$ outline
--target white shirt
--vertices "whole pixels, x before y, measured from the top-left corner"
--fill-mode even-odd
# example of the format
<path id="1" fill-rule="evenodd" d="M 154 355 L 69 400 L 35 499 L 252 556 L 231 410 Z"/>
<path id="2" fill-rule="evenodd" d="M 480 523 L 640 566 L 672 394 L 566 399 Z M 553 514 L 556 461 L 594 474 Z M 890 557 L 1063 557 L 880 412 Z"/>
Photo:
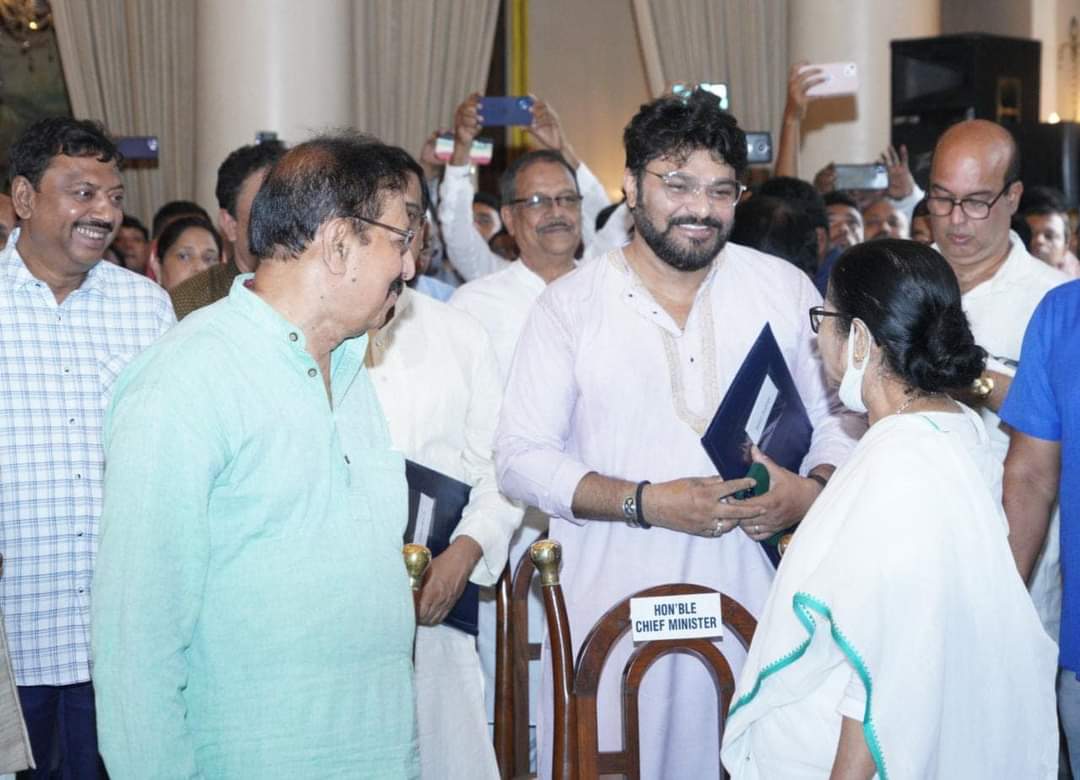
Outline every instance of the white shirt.
<path id="1" fill-rule="evenodd" d="M 394 318 L 372 338 L 366 361 L 380 402 L 387 419 L 393 444 L 411 460 L 473 486 L 470 499 L 452 539 L 466 533 L 483 548 L 483 557 L 469 578 L 478 585 L 490 585 L 497 581 L 506 563 L 509 541 L 522 518 L 522 511 L 498 492 L 492 459 L 492 443 L 502 396 L 502 383 L 488 336 L 482 327 L 470 317 L 445 304 L 406 288 L 396 304 Z"/>
<path id="2" fill-rule="evenodd" d="M 601 614 L 619 600 L 643 588 L 668 582 L 692 582 L 718 588 L 757 615 L 764 603 L 774 572 L 761 547 L 740 530 L 712 540 L 659 528 L 633 529 L 622 523 L 575 518 L 570 507 L 576 486 L 590 470 L 616 479 L 660 481 L 717 474 L 699 440 L 735 374 L 764 325 L 770 323 L 814 426 L 812 445 L 801 469 L 843 462 L 855 443 L 844 431 L 835 396 L 827 390 L 807 312 L 822 300 L 807 276 L 779 258 L 728 243 L 701 286 L 685 328 L 681 330 L 629 269 L 620 250 L 613 252 L 552 283 L 537 302 L 521 336 L 508 383 L 496 441 L 496 464 L 503 492 L 552 514 L 550 537 L 563 544 L 562 580 L 574 643 L 578 647 Z M 715 703 L 709 678 L 692 659 L 664 659 L 646 676 L 641 695 L 664 704 L 642 715 L 643 755 L 653 768 L 643 767 L 643 776 L 717 776 Z M 616 739 L 617 673 L 600 686 L 600 747 L 606 750 Z M 630 650 L 628 640 L 617 647 L 609 663 L 620 669 Z M 724 649 L 737 672 L 742 652 L 729 646 Z M 541 716 L 541 738 L 550 745 L 550 723 Z"/>
<path id="3" fill-rule="evenodd" d="M 501 383 L 505 385 L 517 342 L 533 304 L 546 287 L 545 281 L 522 262 L 518 260 L 495 272 L 458 287 L 449 301 L 450 305 L 472 315 L 484 328 L 491 338 L 497 359 Z"/>
<path id="4" fill-rule="evenodd" d="M 1001 359 L 1019 361 L 1024 332 L 1035 308 L 1049 290 L 1069 280 L 1068 276 L 1028 253 L 1018 235 L 1010 230 L 1011 247 L 1005 261 L 994 275 L 962 296 L 962 304 L 977 343 L 996 359 L 989 367 L 993 370 L 1012 375 L 1015 371 L 1000 363 Z M 980 412 L 990 434 L 991 445 L 1003 461 L 1008 447 L 1009 438 L 997 415 L 984 406 Z"/>
<path id="5" fill-rule="evenodd" d="M 48 285 L 30 274 L 16 248 L 20 230 L 15 229 L 0 254 L 0 551 L 4 556 L 0 598 L 17 685 L 67 685 L 90 680 L 89 639 L 91 585 L 103 497 L 103 416 L 112 384 L 128 362 L 176 322 L 168 294 L 146 278 L 102 260 L 89 271 L 81 286 L 58 304 Z"/>
<path id="6" fill-rule="evenodd" d="M 447 253 L 457 270 L 468 282 L 509 266 L 511 263 L 493 252 L 473 224 L 472 204 L 475 193 L 468 165 L 459 166 L 447 165 L 440 191 L 438 215 L 444 243 Z M 581 236 L 587 256 L 594 253 L 589 251 L 594 241 L 596 215 L 610 203 L 605 188 L 582 162 L 576 170 L 577 187 L 582 196 L 581 211 Z"/>

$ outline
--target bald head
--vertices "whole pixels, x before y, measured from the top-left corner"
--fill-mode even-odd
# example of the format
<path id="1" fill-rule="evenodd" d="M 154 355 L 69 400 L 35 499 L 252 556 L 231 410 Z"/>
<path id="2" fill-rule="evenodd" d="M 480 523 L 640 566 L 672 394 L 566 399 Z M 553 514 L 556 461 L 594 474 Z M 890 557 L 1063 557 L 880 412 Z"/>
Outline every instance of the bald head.
<path id="1" fill-rule="evenodd" d="M 969 158 L 1000 173 L 1002 185 L 1020 179 L 1020 159 L 1018 147 L 1011 133 L 1001 126 L 988 120 L 975 119 L 958 123 L 947 129 L 940 137 L 934 150 L 931 178 L 939 160 L 953 161 L 958 158 Z"/>
<path id="2" fill-rule="evenodd" d="M 962 291 L 966 291 L 991 278 L 1003 264 L 1011 246 L 1010 221 L 1018 206 L 1023 187 L 1019 180 L 1019 153 L 1012 135 L 1001 126 L 985 120 L 969 120 L 953 126 L 943 133 L 936 145 L 932 164 L 927 202 L 934 238 L 942 254 L 956 273 Z"/>
<path id="3" fill-rule="evenodd" d="M 0 194 L 0 247 L 6 244 L 7 238 L 14 229 L 16 225 L 16 216 L 13 205 L 12 199 L 7 194 Z"/>

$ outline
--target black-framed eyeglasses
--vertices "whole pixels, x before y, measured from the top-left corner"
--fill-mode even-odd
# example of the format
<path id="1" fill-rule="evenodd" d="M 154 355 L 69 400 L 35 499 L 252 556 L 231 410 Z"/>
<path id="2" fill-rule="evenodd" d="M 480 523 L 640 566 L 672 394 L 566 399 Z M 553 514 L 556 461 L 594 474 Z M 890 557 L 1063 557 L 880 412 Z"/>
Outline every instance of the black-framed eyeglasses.
<path id="1" fill-rule="evenodd" d="M 976 198 L 970 198 L 957 199 L 941 196 L 929 196 L 925 198 L 926 207 L 931 216 L 944 217 L 949 217 L 958 204 L 964 215 L 973 220 L 982 220 L 988 218 L 991 208 L 1009 189 L 1016 182 L 1014 180 L 1006 183 L 1004 187 L 989 201 Z"/>
<path id="2" fill-rule="evenodd" d="M 403 245 L 400 249 L 402 255 L 409 251 L 417 231 L 413 229 L 402 229 L 371 219 L 361 216 L 355 216 L 357 220 L 389 231 L 399 236 L 404 240 Z"/>
<path id="3" fill-rule="evenodd" d="M 520 206 L 529 210 L 542 211 L 552 208 L 553 204 L 565 209 L 576 209 L 582 203 L 582 196 L 578 194 L 566 194 L 553 197 L 537 193 L 527 198 L 516 199 L 509 201 L 508 206 Z"/>
<path id="4" fill-rule="evenodd" d="M 732 180 L 715 180 L 706 184 L 696 177 L 674 170 L 662 174 L 645 169 L 645 172 L 660 179 L 669 198 L 677 202 L 684 202 L 705 192 L 709 200 L 719 206 L 730 207 L 737 203 L 745 189 L 743 183 Z"/>
<path id="5" fill-rule="evenodd" d="M 826 310 L 824 306 L 816 306 L 809 309 L 809 316 L 812 333 L 817 334 L 825 317 L 836 317 L 840 318 L 844 316 L 839 312 Z"/>

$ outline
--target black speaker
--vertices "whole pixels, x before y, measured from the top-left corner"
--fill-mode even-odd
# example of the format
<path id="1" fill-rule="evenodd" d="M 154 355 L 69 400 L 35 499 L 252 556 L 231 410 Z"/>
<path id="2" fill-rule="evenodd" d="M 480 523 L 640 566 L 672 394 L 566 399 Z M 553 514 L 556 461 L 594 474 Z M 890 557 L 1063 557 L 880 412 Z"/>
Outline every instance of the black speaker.
<path id="1" fill-rule="evenodd" d="M 981 34 L 963 34 L 928 38 L 892 41 L 891 93 L 893 146 L 907 145 L 915 179 L 925 188 L 929 173 L 931 153 L 939 135 L 951 125 L 964 119 L 985 118 L 1007 126 L 1038 122 L 1041 42 Z"/>
<path id="2" fill-rule="evenodd" d="M 1067 206 L 1074 208 L 1080 205 L 1080 124 L 1069 122 L 1053 123 L 1026 123 L 1018 127 L 1011 128 L 1019 146 L 1021 163 L 1021 176 L 1025 187 L 1040 185 L 1053 187 L 1064 193 Z"/>

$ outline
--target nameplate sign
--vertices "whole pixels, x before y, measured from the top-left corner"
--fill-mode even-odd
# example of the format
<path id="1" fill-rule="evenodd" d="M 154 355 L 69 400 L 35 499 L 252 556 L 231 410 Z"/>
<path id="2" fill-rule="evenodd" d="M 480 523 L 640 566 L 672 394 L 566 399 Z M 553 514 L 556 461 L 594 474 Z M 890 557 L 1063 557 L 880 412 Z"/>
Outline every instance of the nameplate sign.
<path id="1" fill-rule="evenodd" d="M 704 638 L 720 638 L 723 632 L 720 593 L 704 593 L 657 597 L 632 598 L 630 604 L 632 638 L 634 642 Z"/>

